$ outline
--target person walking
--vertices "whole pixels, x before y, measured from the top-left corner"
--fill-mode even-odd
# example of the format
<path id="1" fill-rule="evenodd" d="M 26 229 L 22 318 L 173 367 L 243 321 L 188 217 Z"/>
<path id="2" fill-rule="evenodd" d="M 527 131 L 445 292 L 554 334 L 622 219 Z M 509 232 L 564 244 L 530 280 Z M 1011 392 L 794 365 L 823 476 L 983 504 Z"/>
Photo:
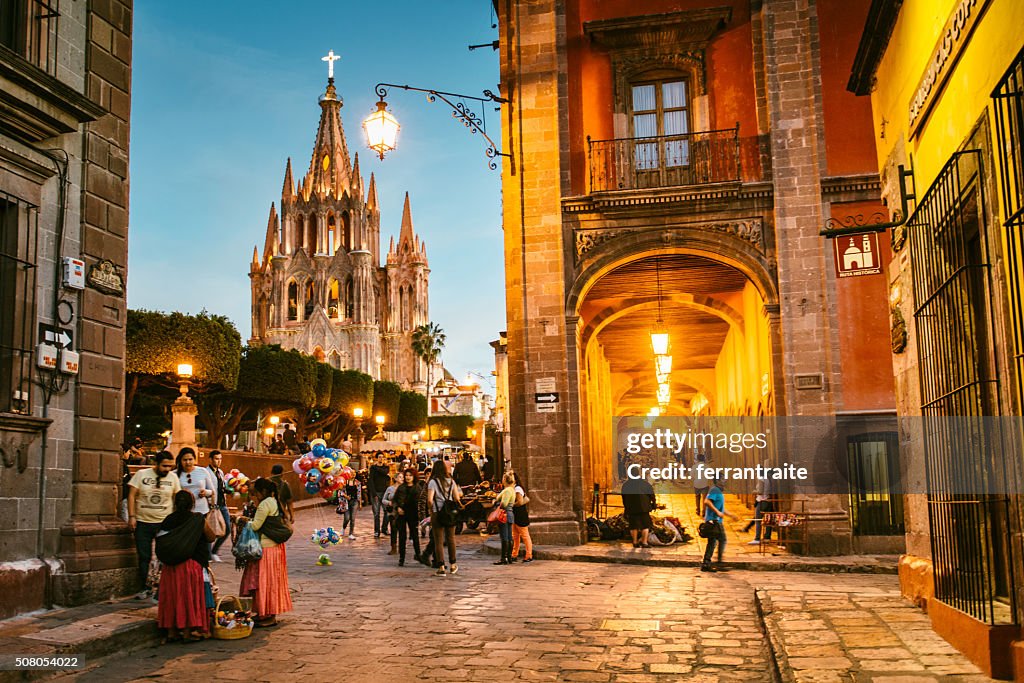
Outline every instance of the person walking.
<path id="1" fill-rule="evenodd" d="M 270 481 L 274 483 L 277 488 L 277 498 L 285 517 L 290 523 L 294 523 L 294 498 L 289 484 L 283 478 L 284 467 L 279 464 L 272 465 Z"/>
<path id="2" fill-rule="evenodd" d="M 400 473 L 395 475 L 380 500 L 381 513 L 383 517 L 381 528 L 381 533 L 390 534 L 391 548 L 388 554 L 393 555 L 397 553 L 397 548 L 398 528 L 395 520 L 394 499 L 397 490 L 404 480 L 403 475 Z"/>
<path id="3" fill-rule="evenodd" d="M 385 518 L 383 528 L 381 522 L 381 516 L 383 505 L 383 498 L 391 483 L 391 477 L 389 468 L 382 454 L 378 454 L 368 473 L 368 491 L 374 522 L 374 538 L 379 538 L 382 532 L 387 534 L 387 519 Z"/>
<path id="4" fill-rule="evenodd" d="M 212 473 L 206 468 L 198 467 L 195 451 L 189 447 L 184 447 L 179 451 L 176 461 L 176 473 L 182 489 L 189 491 L 195 499 L 194 511 L 204 515 L 210 511 L 210 504 L 216 493 L 216 483 Z"/>
<path id="5" fill-rule="evenodd" d="M 162 563 L 157 614 L 158 627 L 167 630 L 163 643 L 178 641 L 192 642 L 201 640 L 208 631 L 207 599 L 204 581 L 210 558 L 210 544 L 215 538 L 214 532 L 207 523 L 204 515 L 194 511 L 195 498 L 188 490 L 179 490 L 173 497 L 173 511 L 160 523 L 156 541 L 157 556 Z"/>
<path id="6" fill-rule="evenodd" d="M 153 555 L 153 543 L 163 521 L 173 510 L 174 496 L 181 488 L 177 475 L 172 471 L 174 466 L 174 457 L 170 452 L 162 451 L 156 455 L 154 467 L 138 470 L 128 483 L 128 524 L 134 533 L 138 560 L 137 576 L 142 590 L 137 597 L 143 599 L 152 596 L 152 591 L 147 584 L 150 563 Z"/>
<path id="7" fill-rule="evenodd" d="M 749 532 L 752 526 L 755 530 L 754 538 L 747 545 L 760 545 L 762 538 L 762 520 L 765 513 L 773 511 L 774 487 L 774 481 L 764 475 L 757 480 L 755 487 L 755 495 L 754 518 L 743 528 L 743 532 Z M 771 526 L 765 525 L 763 538 L 766 542 L 771 539 Z M 763 464 L 764 468 L 768 468 L 769 464 L 766 459 Z"/>
<path id="8" fill-rule="evenodd" d="M 516 500 L 515 485 L 515 479 L 512 472 L 506 472 L 502 479 L 503 489 L 495 498 L 493 508 L 505 510 L 505 521 L 498 523 L 501 546 L 501 559 L 492 564 L 499 565 L 512 564 L 512 530 L 514 518 L 513 508 Z"/>
<path id="9" fill-rule="evenodd" d="M 713 481 L 711 487 L 704 499 L 704 521 L 712 525 L 710 532 L 706 539 L 707 543 L 701 566 L 701 571 L 706 572 L 720 571 L 724 569 L 723 562 L 724 549 L 726 544 L 726 535 L 723 519 L 726 515 L 733 519 L 738 519 L 735 515 L 726 511 L 723 488 L 724 484 L 721 480 Z M 716 547 L 717 544 L 717 569 L 711 566 L 711 559 Z"/>
<path id="10" fill-rule="evenodd" d="M 259 560 L 246 564 L 239 591 L 242 596 L 252 595 L 254 607 L 259 617 L 254 624 L 259 627 L 273 626 L 277 624 L 277 616 L 293 609 L 289 591 L 286 546 L 284 542 L 279 543 L 272 539 L 273 529 L 281 529 L 283 522 L 283 509 L 277 498 L 278 493 L 276 485 L 268 479 L 257 478 L 252 486 L 251 496 L 257 504 L 254 516 L 250 521 L 252 527 L 260 536 L 263 553 Z"/>
<path id="11" fill-rule="evenodd" d="M 427 489 L 427 502 L 431 515 L 431 522 L 436 570 L 436 575 L 443 576 L 447 574 L 444 562 L 444 547 L 447 543 L 448 569 L 452 575 L 457 573 L 455 534 L 454 532 L 455 522 L 451 514 L 452 505 L 460 507 L 462 491 L 449 474 L 445 461 L 439 460 L 434 463 Z"/>
<path id="12" fill-rule="evenodd" d="M 346 496 L 348 500 L 348 506 L 343 518 L 342 530 L 343 536 L 346 529 L 348 530 L 348 538 L 355 541 L 354 526 L 354 521 L 356 509 L 362 506 L 362 484 L 357 477 L 353 477 L 347 484 L 342 495 Z"/>
<path id="13" fill-rule="evenodd" d="M 709 490 L 709 483 L 703 473 L 703 468 L 697 469 L 701 465 L 707 465 L 706 457 L 704 453 L 697 451 L 694 457 L 694 477 L 692 481 L 694 490 L 696 507 L 696 515 L 699 519 L 704 513 L 703 500 Z"/>
<path id="14" fill-rule="evenodd" d="M 227 504 L 227 493 L 222 466 L 223 456 L 219 450 L 211 450 L 208 456 L 210 463 L 208 468 L 215 482 L 215 495 L 211 502 L 213 508 L 219 512 L 224 520 L 225 533 L 216 539 L 211 548 L 210 560 L 214 562 L 223 562 L 217 553 L 225 541 L 230 536 L 231 522 Z"/>
<path id="15" fill-rule="evenodd" d="M 525 549 L 524 563 L 529 563 L 533 561 L 533 548 L 529 528 L 530 523 L 528 509 L 529 498 L 517 473 L 513 472 L 515 484 L 515 504 L 513 508 L 513 516 L 511 562 L 517 562 L 521 543 Z"/>
<path id="16" fill-rule="evenodd" d="M 411 538 L 414 551 L 414 560 L 419 561 L 421 557 L 418 531 L 419 521 L 419 511 L 418 501 L 422 484 L 418 478 L 418 472 L 410 467 L 404 471 L 402 483 L 398 486 L 394 494 L 393 503 L 396 515 L 393 526 L 398 528 L 399 567 L 405 565 L 407 536 Z"/>

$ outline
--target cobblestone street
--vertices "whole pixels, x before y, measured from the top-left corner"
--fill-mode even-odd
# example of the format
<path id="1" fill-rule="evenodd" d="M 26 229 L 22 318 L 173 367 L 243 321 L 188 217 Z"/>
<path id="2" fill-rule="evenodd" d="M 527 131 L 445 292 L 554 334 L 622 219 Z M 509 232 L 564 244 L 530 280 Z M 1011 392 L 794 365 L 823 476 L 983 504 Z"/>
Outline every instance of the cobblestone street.
<path id="1" fill-rule="evenodd" d="M 136 653 L 62 680 L 117 681 L 137 679 L 255 681 L 328 680 L 365 681 L 488 681 L 772 681 L 772 653 L 758 613 L 758 599 L 778 648 L 783 681 L 889 681 L 988 680 L 928 628 L 927 616 L 899 597 L 895 576 L 735 571 L 711 576 L 690 568 L 547 561 L 494 567 L 475 533 L 460 536 L 459 574 L 440 578 L 417 563 L 399 568 L 384 539 L 376 541 L 365 530 L 373 522 L 367 509 L 356 519 L 359 538 L 332 549 L 333 567 L 314 566 L 319 550 L 306 540 L 313 527 L 336 522 L 317 509 L 300 511 L 295 538 L 289 545 L 289 564 L 296 609 L 277 628 L 258 630 L 249 639 L 166 646 Z M 235 593 L 239 575 L 227 564 L 216 565 L 222 594 Z"/>

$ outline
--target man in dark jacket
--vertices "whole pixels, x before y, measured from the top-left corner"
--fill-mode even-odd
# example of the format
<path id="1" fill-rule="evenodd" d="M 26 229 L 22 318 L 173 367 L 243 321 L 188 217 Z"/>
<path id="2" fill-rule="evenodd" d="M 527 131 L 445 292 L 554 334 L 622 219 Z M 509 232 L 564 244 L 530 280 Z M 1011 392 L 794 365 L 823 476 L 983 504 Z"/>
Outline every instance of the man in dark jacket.
<path id="1" fill-rule="evenodd" d="M 462 460 L 454 466 L 453 477 L 458 485 L 463 488 L 478 484 L 483 480 L 479 469 L 473 461 L 470 452 L 464 452 Z"/>
<path id="2" fill-rule="evenodd" d="M 383 455 L 379 455 L 376 460 L 369 468 L 368 491 L 372 508 L 374 521 L 374 537 L 379 538 L 381 534 L 381 513 L 383 505 L 382 500 L 384 494 L 391 483 L 390 469 L 385 462 Z"/>
<path id="3" fill-rule="evenodd" d="M 633 547 L 649 548 L 648 539 L 652 521 L 649 513 L 656 508 L 656 496 L 650 483 L 643 479 L 627 478 L 622 487 L 622 498 L 625 516 L 629 526 Z"/>

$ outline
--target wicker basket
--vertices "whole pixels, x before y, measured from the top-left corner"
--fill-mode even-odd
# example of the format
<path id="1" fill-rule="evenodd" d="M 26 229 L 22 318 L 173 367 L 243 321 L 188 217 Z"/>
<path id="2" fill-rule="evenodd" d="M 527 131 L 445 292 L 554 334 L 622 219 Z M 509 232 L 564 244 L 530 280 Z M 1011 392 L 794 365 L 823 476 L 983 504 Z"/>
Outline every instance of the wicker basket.
<path id="1" fill-rule="evenodd" d="M 243 609 L 241 603 L 237 597 L 233 596 L 225 596 L 217 600 L 213 618 L 212 631 L 213 637 L 217 639 L 228 640 L 240 639 L 248 637 L 252 632 L 253 626 L 236 626 L 230 629 L 220 626 L 217 622 L 216 613 L 222 611 L 222 605 L 229 602 L 233 611 L 239 611 Z"/>

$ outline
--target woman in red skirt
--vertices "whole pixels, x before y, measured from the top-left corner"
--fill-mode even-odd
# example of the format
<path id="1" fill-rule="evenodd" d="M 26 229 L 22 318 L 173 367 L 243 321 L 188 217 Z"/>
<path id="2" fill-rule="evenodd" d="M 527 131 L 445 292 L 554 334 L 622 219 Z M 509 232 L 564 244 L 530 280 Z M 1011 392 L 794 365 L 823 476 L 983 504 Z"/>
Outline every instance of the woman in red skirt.
<path id="1" fill-rule="evenodd" d="M 209 546 L 216 536 L 206 522 L 204 515 L 193 512 L 194 498 L 188 490 L 181 490 L 174 496 L 174 511 L 162 522 L 156 540 L 156 551 L 162 565 L 158 597 L 158 626 L 166 630 L 165 643 L 180 640 L 191 642 L 201 639 L 208 630 L 209 619 L 206 604 L 203 573 L 209 562 Z"/>
<path id="2" fill-rule="evenodd" d="M 251 495 L 258 505 L 251 523 L 253 529 L 259 533 L 263 552 L 260 560 L 247 563 L 241 581 L 240 592 L 243 596 L 254 595 L 254 608 L 259 616 L 255 623 L 258 628 L 277 625 L 277 615 L 293 610 L 288 583 L 286 549 L 285 543 L 277 543 L 265 533 L 264 525 L 274 518 L 272 523 L 277 524 L 283 512 L 277 498 L 277 486 L 271 480 L 260 478 L 254 482 Z"/>

